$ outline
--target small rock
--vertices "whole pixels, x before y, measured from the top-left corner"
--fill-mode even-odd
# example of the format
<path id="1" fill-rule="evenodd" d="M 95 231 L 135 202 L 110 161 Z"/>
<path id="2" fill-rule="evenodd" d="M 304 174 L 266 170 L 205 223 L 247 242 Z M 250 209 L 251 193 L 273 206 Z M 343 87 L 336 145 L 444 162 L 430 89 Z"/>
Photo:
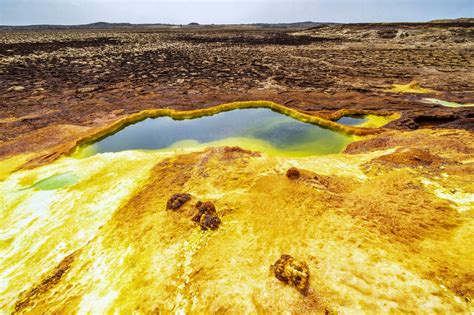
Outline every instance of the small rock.
<path id="1" fill-rule="evenodd" d="M 195 222 L 199 223 L 203 230 L 214 230 L 218 228 L 221 223 L 221 221 L 217 215 L 217 213 L 214 205 L 211 201 L 203 202 L 200 201 L 195 205 L 199 212 L 191 219 Z"/>
<path id="2" fill-rule="evenodd" d="M 284 283 L 289 284 L 296 287 L 303 295 L 307 295 L 309 287 L 309 280 L 310 274 L 309 269 L 306 263 L 300 261 L 293 258 L 292 256 L 284 254 L 271 267 L 273 271 L 276 278 Z"/>
<path id="3" fill-rule="evenodd" d="M 205 215 L 201 217 L 200 224 L 202 230 L 216 230 L 222 222 L 218 216 L 214 214 L 205 214 Z"/>
<path id="4" fill-rule="evenodd" d="M 188 90 L 187 93 L 189 95 L 196 95 L 201 93 L 197 90 L 190 89 L 192 90 Z"/>
<path id="5" fill-rule="evenodd" d="M 215 207 L 213 203 L 209 201 L 205 202 L 198 201 L 196 205 L 197 210 L 198 208 L 198 213 L 191 219 L 195 222 L 199 222 L 198 223 L 201 221 L 201 217 L 205 214 L 216 214 L 216 212 Z"/>
<path id="6" fill-rule="evenodd" d="M 8 92 L 12 91 L 17 92 L 25 90 L 25 87 L 23 86 L 13 86 L 11 87 L 7 90 Z"/>
<path id="7" fill-rule="evenodd" d="M 184 193 L 175 193 L 167 202 L 167 210 L 171 210 L 175 211 L 182 207 L 184 204 L 192 198 L 190 194 Z"/>
<path id="8" fill-rule="evenodd" d="M 298 179 L 301 175 L 300 171 L 295 167 L 291 167 L 291 168 L 287 170 L 286 175 L 288 178 L 293 180 Z"/>
<path id="9" fill-rule="evenodd" d="M 98 89 L 96 88 L 98 87 L 84 87 L 82 88 L 78 88 L 76 91 L 79 93 L 87 93 L 92 92 Z"/>
<path id="10" fill-rule="evenodd" d="M 380 38 L 387 39 L 392 39 L 396 37 L 398 31 L 395 29 L 383 29 L 378 31 L 377 30 L 377 34 Z"/>

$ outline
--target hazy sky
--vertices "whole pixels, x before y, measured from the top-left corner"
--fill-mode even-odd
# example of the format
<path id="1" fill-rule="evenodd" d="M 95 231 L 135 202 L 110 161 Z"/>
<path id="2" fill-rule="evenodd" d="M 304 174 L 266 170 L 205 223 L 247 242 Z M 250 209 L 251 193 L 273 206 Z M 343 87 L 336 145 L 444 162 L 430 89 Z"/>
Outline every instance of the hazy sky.
<path id="1" fill-rule="evenodd" d="M 298 21 L 347 22 L 404 21 L 424 21 L 443 18 L 474 17 L 474 0 L 0 0 L 0 25 L 56 24 L 82 24 L 100 21 L 113 22 L 186 24 L 190 22 L 196 22 L 209 24 L 217 23 L 294 22 Z"/>

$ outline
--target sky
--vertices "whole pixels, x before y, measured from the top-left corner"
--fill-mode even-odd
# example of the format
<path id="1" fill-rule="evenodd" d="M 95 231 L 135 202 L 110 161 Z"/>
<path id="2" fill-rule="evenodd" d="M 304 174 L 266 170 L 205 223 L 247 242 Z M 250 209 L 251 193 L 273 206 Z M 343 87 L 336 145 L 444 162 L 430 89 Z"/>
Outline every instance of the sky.
<path id="1" fill-rule="evenodd" d="M 474 17 L 474 0 L 286 0 L 0 0 L 0 25 L 62 24 L 67 25 L 91 23 L 101 21 L 110 22 L 187 24 L 193 22 L 204 24 L 265 23 L 310 21 L 319 22 L 381 22 L 426 21 L 436 19 L 467 17 Z"/>

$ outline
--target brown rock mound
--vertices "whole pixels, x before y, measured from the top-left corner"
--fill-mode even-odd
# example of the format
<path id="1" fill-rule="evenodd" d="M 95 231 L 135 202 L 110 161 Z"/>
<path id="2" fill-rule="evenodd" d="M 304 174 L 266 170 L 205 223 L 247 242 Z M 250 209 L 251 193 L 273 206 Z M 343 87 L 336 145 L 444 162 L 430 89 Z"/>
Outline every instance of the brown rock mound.
<path id="1" fill-rule="evenodd" d="M 210 201 L 204 202 L 199 201 L 196 205 L 198 212 L 192 219 L 195 222 L 199 223 L 203 230 L 216 230 L 221 223 L 221 221 L 217 214 L 214 204 Z"/>
<path id="2" fill-rule="evenodd" d="M 273 271 L 276 278 L 284 283 L 289 284 L 296 287 L 303 295 L 307 295 L 309 287 L 309 280 L 310 274 L 309 269 L 306 263 L 300 261 L 293 258 L 292 256 L 284 254 L 271 267 Z"/>
<path id="3" fill-rule="evenodd" d="M 247 156 L 258 157 L 262 155 L 258 152 L 251 151 L 237 146 L 236 146 L 231 147 L 227 146 L 223 148 L 224 153 L 223 156 L 224 161 L 225 160 L 232 160 L 242 156 Z"/>
<path id="4" fill-rule="evenodd" d="M 379 157 L 375 161 L 383 163 L 388 163 L 395 166 L 407 166 L 411 167 L 424 166 L 438 166 L 449 161 L 438 156 L 434 155 L 430 153 L 426 150 L 415 148 L 411 148 L 406 150 L 398 150 L 393 153 Z"/>
<path id="5" fill-rule="evenodd" d="M 293 181 L 318 189 L 326 190 L 332 192 L 337 193 L 348 192 L 351 188 L 351 183 L 346 179 L 335 176 L 327 176 L 315 173 L 308 170 L 300 169 L 294 167 L 290 167 L 286 173 L 286 177 Z"/>
<path id="6" fill-rule="evenodd" d="M 291 167 L 291 168 L 287 170 L 286 175 L 288 178 L 294 180 L 294 179 L 298 179 L 301 175 L 300 171 L 295 167 Z"/>
<path id="7" fill-rule="evenodd" d="M 167 202 L 167 210 L 171 210 L 176 211 L 181 208 L 184 204 L 192 198 L 190 194 L 186 193 L 175 193 Z"/>

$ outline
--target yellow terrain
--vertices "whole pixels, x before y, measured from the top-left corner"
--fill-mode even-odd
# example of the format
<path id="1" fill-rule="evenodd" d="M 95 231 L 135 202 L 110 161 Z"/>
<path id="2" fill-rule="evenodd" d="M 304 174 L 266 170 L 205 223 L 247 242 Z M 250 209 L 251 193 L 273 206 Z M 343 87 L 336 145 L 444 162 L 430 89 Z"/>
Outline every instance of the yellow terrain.
<path id="1" fill-rule="evenodd" d="M 178 153 L 129 151 L 99 154 L 84 158 L 63 157 L 53 163 L 1 175 L 5 178 L 0 184 L 0 309 L 6 313 L 187 313 L 355 313 L 471 313 L 474 290 L 474 169 L 472 134 L 466 131 L 438 130 L 419 130 L 412 132 L 388 131 L 350 144 L 345 153 L 310 157 L 277 157 L 233 147 L 182 150 Z M 284 253 L 305 263 L 310 272 L 308 295 L 278 280 L 270 268 Z M 218 229 L 204 231 L 192 219 L 197 201 L 213 201 L 222 223 Z M 189 193 L 193 198 L 176 211 L 167 210 L 167 201 L 174 193 Z M 14 163 L 9 159 L 0 162 L 0 169 L 14 168 Z M 297 176 L 286 177 L 289 168 L 298 169 Z"/>

